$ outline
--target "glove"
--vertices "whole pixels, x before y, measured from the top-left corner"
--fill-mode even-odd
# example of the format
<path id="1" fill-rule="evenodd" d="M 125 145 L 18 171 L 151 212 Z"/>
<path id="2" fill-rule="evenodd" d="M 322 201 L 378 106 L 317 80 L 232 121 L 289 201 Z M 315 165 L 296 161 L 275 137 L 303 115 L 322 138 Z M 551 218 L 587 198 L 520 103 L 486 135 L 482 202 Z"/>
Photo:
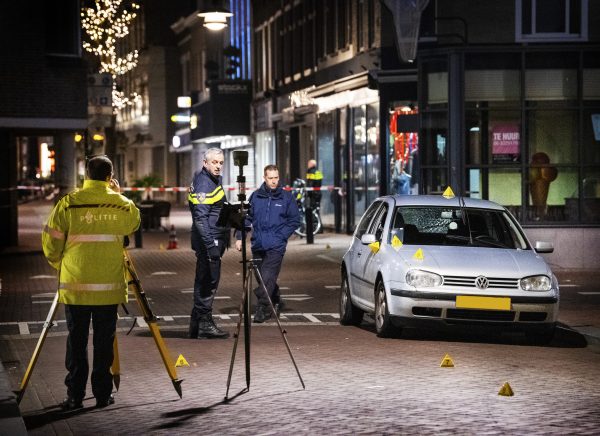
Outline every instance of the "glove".
<path id="1" fill-rule="evenodd" d="M 220 250 L 218 246 L 213 246 L 208 249 L 208 256 L 210 261 L 216 261 L 220 260 L 221 256 L 220 255 Z"/>

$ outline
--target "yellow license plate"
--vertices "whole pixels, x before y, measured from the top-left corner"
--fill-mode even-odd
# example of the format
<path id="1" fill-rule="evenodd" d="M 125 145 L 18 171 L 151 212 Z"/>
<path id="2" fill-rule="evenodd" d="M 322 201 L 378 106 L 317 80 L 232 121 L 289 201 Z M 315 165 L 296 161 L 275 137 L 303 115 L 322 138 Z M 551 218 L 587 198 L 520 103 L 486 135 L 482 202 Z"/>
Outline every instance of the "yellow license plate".
<path id="1" fill-rule="evenodd" d="M 456 308 L 469 309 L 498 310 L 511 310 L 511 299 L 507 297 L 495 297 L 473 296 L 456 296 Z"/>

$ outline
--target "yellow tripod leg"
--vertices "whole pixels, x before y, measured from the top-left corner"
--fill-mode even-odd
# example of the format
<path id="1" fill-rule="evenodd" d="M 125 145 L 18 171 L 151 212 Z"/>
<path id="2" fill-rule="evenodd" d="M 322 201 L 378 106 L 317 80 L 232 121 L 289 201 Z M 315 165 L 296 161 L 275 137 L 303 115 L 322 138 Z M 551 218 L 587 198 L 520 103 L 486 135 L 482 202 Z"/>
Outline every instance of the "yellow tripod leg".
<path id="1" fill-rule="evenodd" d="M 120 382 L 120 362 L 118 344 L 116 333 L 115 332 L 115 337 L 113 343 L 113 362 L 111 366 L 111 372 L 113 376 L 113 383 L 117 391 L 119 390 Z"/>
<path id="2" fill-rule="evenodd" d="M 148 325 L 150 331 L 156 344 L 166 369 L 176 391 L 181 399 L 182 393 L 181 384 L 183 380 L 178 380 L 175 366 L 175 362 L 171 357 L 168 349 L 165 344 L 157 324 L 157 319 L 151 309 L 132 261 L 125 249 L 124 254 L 128 276 L 128 282 L 131 286 L 134 293 L 144 319 Z"/>
<path id="3" fill-rule="evenodd" d="M 55 314 L 58 307 L 58 291 L 55 296 L 39 337 L 36 346 L 20 385 L 19 390 L 15 392 L 17 396 L 17 403 L 21 402 L 23 396 L 41 351 L 49 330 L 52 326 Z"/>

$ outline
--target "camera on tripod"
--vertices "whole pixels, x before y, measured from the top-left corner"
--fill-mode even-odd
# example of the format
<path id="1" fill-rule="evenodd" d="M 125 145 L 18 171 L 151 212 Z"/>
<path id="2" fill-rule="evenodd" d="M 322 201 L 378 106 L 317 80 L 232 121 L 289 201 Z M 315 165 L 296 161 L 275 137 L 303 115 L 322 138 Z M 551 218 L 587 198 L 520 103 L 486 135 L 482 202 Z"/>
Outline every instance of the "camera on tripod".
<path id="1" fill-rule="evenodd" d="M 249 205 L 246 201 L 245 189 L 245 177 L 243 174 L 243 167 L 248 165 L 248 152 L 246 151 L 237 150 L 233 152 L 234 165 L 238 167 L 238 173 L 237 180 L 239 193 L 238 194 L 238 199 L 239 203 L 225 203 L 222 208 L 219 217 L 217 221 L 217 225 L 223 227 L 232 227 L 238 230 L 243 230 L 244 222 Z"/>

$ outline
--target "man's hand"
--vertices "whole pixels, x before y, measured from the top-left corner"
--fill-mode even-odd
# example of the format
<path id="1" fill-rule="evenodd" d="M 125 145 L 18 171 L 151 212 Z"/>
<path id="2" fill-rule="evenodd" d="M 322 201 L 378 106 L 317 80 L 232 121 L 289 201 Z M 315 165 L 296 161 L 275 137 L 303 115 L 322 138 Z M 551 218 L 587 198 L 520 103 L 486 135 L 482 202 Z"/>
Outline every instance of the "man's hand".
<path id="1" fill-rule="evenodd" d="M 220 250 L 218 246 L 213 246 L 208 249 L 208 257 L 210 261 L 216 261 L 220 260 L 221 256 L 220 255 Z"/>
<path id="2" fill-rule="evenodd" d="M 109 188 L 118 193 L 120 193 L 120 186 L 118 180 L 112 177 L 109 183 Z"/>
<path id="3" fill-rule="evenodd" d="M 235 248 L 239 251 L 241 251 L 242 247 L 242 240 L 236 240 L 235 244 Z"/>

